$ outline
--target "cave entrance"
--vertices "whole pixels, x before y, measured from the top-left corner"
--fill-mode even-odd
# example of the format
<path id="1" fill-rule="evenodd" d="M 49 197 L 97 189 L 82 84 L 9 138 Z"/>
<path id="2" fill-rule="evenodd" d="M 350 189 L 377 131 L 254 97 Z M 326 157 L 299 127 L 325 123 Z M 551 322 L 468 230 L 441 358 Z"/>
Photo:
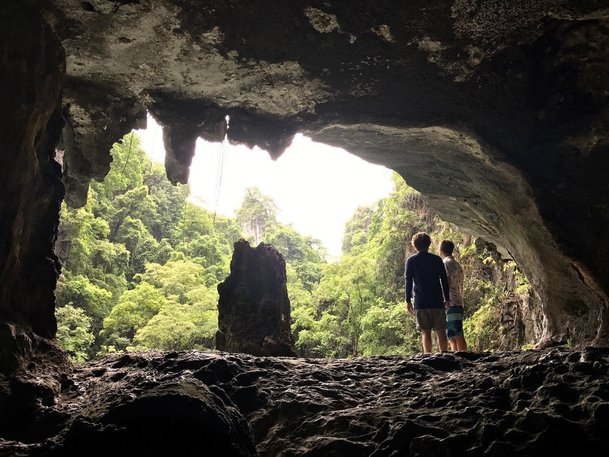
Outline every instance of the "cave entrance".
<path id="1" fill-rule="evenodd" d="M 102 182 L 93 182 L 85 205 L 78 209 L 62 208 L 56 251 L 65 266 L 57 287 L 58 339 L 74 360 L 83 361 L 114 351 L 149 350 L 213 349 L 217 326 L 217 286 L 228 274 L 233 242 L 243 237 L 255 245 L 262 241 L 275 245 L 286 259 L 293 332 L 300 356 L 339 357 L 410 354 L 420 351 L 419 339 L 404 306 L 403 271 L 405 248 L 414 233 L 425 230 L 433 236 L 435 253 L 441 239 L 453 239 L 466 273 L 465 297 L 470 309 L 467 323 L 473 349 L 519 348 L 527 342 L 522 310 L 532 299 L 526 279 L 513 261 L 504 261 L 494 247 L 444 221 L 428 205 L 424 198 L 390 170 L 368 163 L 343 150 L 320 144 L 300 135 L 279 159 L 273 161 L 262 149 L 198 140 L 197 151 L 191 166 L 189 184 L 172 186 L 165 176 L 162 130 L 150 116 L 147 130 L 131 132 L 112 147 L 112 169 Z M 500 323 L 505 332 L 497 332 Z"/>

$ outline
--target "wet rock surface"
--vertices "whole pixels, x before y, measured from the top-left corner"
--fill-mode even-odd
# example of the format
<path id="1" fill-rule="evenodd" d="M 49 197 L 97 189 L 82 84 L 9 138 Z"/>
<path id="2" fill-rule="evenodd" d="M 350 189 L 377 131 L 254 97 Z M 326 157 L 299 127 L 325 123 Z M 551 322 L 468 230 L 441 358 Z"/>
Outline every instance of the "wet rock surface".
<path id="1" fill-rule="evenodd" d="M 43 438 L 25 443 L 0 431 L 0 455 L 110 455 L 130 447 L 141 455 L 152 449 L 174 450 L 182 455 L 332 456 L 401 456 L 405 455 L 480 456 L 582 455 L 609 452 L 609 349 L 596 348 L 576 351 L 558 349 L 496 354 L 461 353 L 401 358 L 390 357 L 347 360 L 264 358 L 238 354 L 186 352 L 133 354 L 109 357 L 74 370 L 51 403 L 39 407 L 38 420 L 54 424 Z"/>
<path id="2" fill-rule="evenodd" d="M 230 268 L 230 274 L 218 287 L 219 298 L 218 305 L 218 321 L 219 329 L 216 335 L 216 348 L 223 351 L 244 353 L 267 356 L 296 356 L 295 345 L 290 326 L 290 303 L 287 291 L 286 265 L 283 257 L 274 246 L 262 243 L 253 249 L 246 240 L 240 240 L 235 243 Z"/>

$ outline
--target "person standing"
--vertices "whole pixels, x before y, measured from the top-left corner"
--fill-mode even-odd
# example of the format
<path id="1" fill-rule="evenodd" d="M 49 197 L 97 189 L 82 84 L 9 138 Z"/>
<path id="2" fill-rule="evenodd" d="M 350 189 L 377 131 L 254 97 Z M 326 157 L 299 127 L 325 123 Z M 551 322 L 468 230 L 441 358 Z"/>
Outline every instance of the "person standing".
<path id="1" fill-rule="evenodd" d="M 432 344 L 431 331 L 435 331 L 439 349 L 443 352 L 448 350 L 448 345 L 446 333 L 446 316 L 445 311 L 450 305 L 450 300 L 447 275 L 441 258 L 428 252 L 431 244 L 431 237 L 426 233 L 421 232 L 414 235 L 411 242 L 417 252 L 405 261 L 405 284 L 407 309 L 409 313 L 414 314 L 417 330 L 421 332 L 423 350 L 426 354 L 431 352 Z M 412 301 L 414 292 L 414 306 Z"/>
<path id="2" fill-rule="evenodd" d="M 464 337 L 463 326 L 464 307 L 463 304 L 463 282 L 464 278 L 462 266 L 453 258 L 454 244 L 451 240 L 443 240 L 440 245 L 439 254 L 443 261 L 447 273 L 451 302 L 446 314 L 447 326 L 447 335 L 452 351 L 467 351 L 467 345 Z"/>

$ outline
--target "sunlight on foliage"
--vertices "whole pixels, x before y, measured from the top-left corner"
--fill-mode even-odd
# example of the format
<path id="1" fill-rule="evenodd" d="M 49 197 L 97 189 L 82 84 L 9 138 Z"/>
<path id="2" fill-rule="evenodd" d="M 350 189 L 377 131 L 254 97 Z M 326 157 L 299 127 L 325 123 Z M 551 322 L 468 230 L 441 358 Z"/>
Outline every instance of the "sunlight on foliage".
<path id="1" fill-rule="evenodd" d="M 235 219 L 218 216 L 188 201 L 189 186 L 173 186 L 166 180 L 164 166 L 150 162 L 135 134 L 129 134 L 112 147 L 113 163 L 104 182 L 92 182 L 86 205 L 78 210 L 62 206 L 56 251 L 64 266 L 57 287 L 58 339 L 73 360 L 80 362 L 107 353 L 131 350 L 159 350 L 213 349 L 217 327 L 217 285 L 228 276 L 234 242 L 243 237 L 275 245 L 286 261 L 293 334 L 299 354 L 306 357 L 404 356 L 420 351 L 420 340 L 412 317 L 406 313 L 404 297 L 404 260 L 413 252 L 409 241 L 416 232 L 425 231 L 432 235 L 434 253 L 442 239 L 452 239 L 458 247 L 456 257 L 465 271 L 466 337 L 473 350 L 526 347 L 527 341 L 513 331 L 519 324 L 519 307 L 527 304 L 533 294 L 527 280 L 514 261 L 504 261 L 491 246 L 439 218 L 420 195 L 394 173 L 394 188 L 390 197 L 356 210 L 345 226 L 342 258 L 329 264 L 321 243 L 276 220 L 278 209 L 273 200 L 255 188 L 248 189 Z"/>
<path id="2" fill-rule="evenodd" d="M 66 305 L 57 309 L 56 314 L 58 325 L 56 338 L 74 362 L 83 362 L 87 360 L 87 352 L 94 339 L 94 335 L 90 333 L 91 327 L 91 320 L 86 314 L 84 310 L 76 308 L 71 305 Z"/>

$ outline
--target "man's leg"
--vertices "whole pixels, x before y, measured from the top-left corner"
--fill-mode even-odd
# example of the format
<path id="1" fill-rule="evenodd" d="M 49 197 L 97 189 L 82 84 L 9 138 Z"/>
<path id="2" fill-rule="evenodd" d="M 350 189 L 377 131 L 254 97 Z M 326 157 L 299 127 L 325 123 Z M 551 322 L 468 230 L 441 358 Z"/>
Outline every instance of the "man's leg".
<path id="1" fill-rule="evenodd" d="M 430 353 L 432 348 L 432 344 L 431 331 L 430 329 L 421 329 L 421 333 L 423 350 L 424 353 Z"/>
<path id="2" fill-rule="evenodd" d="M 441 352 L 446 352 L 448 349 L 448 342 L 445 329 L 443 329 L 435 332 L 437 337 L 438 345 Z"/>
<path id="3" fill-rule="evenodd" d="M 414 311 L 417 331 L 421 331 L 421 337 L 423 349 L 423 353 L 430 353 L 432 348 L 431 330 L 433 326 L 433 321 L 431 317 L 429 309 L 415 309 Z"/>
<path id="4" fill-rule="evenodd" d="M 457 348 L 456 350 L 461 351 L 467 351 L 467 345 L 465 339 L 463 335 L 459 335 L 461 336 L 456 336 L 454 339 L 454 343 Z M 453 344 L 453 340 L 451 340 L 451 345 Z"/>
<path id="5" fill-rule="evenodd" d="M 450 338 L 449 341 L 451 349 L 454 352 L 458 351 L 458 345 L 454 338 Z"/>
<path id="6" fill-rule="evenodd" d="M 442 307 L 441 309 L 433 309 L 429 311 L 432 313 L 433 319 L 433 324 L 432 328 L 435 330 L 439 350 L 442 352 L 446 352 L 448 349 L 448 342 L 446 330 L 446 316 L 445 311 Z"/>
<path id="7" fill-rule="evenodd" d="M 467 346 L 463 334 L 463 307 L 459 306 L 454 306 L 449 308 L 446 315 L 447 323 L 447 335 L 449 339 L 451 347 L 453 351 L 467 351 Z"/>

